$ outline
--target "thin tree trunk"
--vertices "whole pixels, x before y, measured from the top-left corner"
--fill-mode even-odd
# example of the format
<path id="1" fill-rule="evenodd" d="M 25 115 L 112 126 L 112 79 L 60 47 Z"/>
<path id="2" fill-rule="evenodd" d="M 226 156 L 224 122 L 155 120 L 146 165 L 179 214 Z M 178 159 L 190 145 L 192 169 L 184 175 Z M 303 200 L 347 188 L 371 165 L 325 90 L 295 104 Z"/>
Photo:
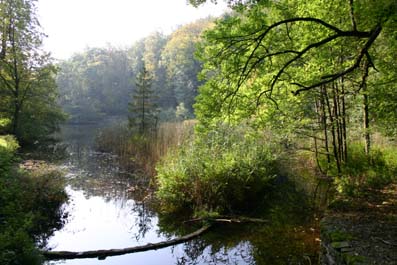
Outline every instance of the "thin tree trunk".
<path id="1" fill-rule="evenodd" d="M 22 106 L 20 99 L 20 79 L 18 69 L 18 64 L 16 47 L 15 32 L 15 27 L 14 25 L 11 29 L 10 27 L 9 37 L 12 47 L 13 65 L 13 69 L 14 89 L 13 93 L 14 99 L 14 109 L 12 125 L 12 133 L 18 137 L 18 133 L 19 119 L 20 113 Z"/>
<path id="2" fill-rule="evenodd" d="M 339 159 L 340 157 L 340 162 L 343 162 L 342 154 L 343 152 L 342 147 L 342 143 L 341 122 L 340 118 L 339 101 L 339 97 L 337 81 L 332 83 L 333 91 L 333 103 L 334 107 L 333 108 L 334 112 L 334 116 L 336 131 L 336 137 L 337 141 L 336 143 L 338 155 Z"/>
<path id="3" fill-rule="evenodd" d="M 342 97 L 342 126 L 343 144 L 343 151 L 344 149 L 343 156 L 345 161 L 347 161 L 347 140 L 346 121 L 346 107 L 345 96 L 346 98 L 345 91 L 345 82 L 343 76 L 341 79 Z"/>
<path id="4" fill-rule="evenodd" d="M 324 89 L 325 93 L 325 101 L 326 101 L 329 114 L 329 118 L 331 123 L 331 129 L 332 141 L 333 151 L 335 158 L 337 169 L 338 174 L 342 173 L 341 172 L 341 168 L 340 159 L 338 155 L 337 143 L 336 134 L 335 130 L 336 130 L 335 126 L 335 122 L 334 118 L 332 114 L 332 109 L 330 103 L 328 94 L 326 89 Z"/>
<path id="5" fill-rule="evenodd" d="M 320 96 L 321 101 L 322 113 L 323 114 L 322 118 L 323 128 L 325 143 L 325 147 L 327 155 L 327 158 L 328 166 L 331 162 L 329 148 L 329 140 L 328 133 L 327 118 L 325 100 L 325 92 L 326 94 L 325 88 L 326 90 L 325 86 L 322 86 L 321 91 L 321 98 Z"/>
<path id="6" fill-rule="evenodd" d="M 322 174 L 326 174 L 325 173 L 322 168 L 320 163 L 319 156 L 318 145 L 317 140 L 315 127 L 313 130 L 314 138 L 313 136 L 314 144 L 315 156 L 317 165 L 319 169 Z M 322 125 L 322 114 L 320 108 L 321 103 L 318 101 L 320 101 L 319 99 L 315 99 L 315 110 L 317 115 L 317 119 L 318 127 L 323 130 Z M 321 90 L 319 96 L 321 97 Z"/>
<path id="7" fill-rule="evenodd" d="M 17 99 L 15 99 L 14 106 L 14 110 L 12 124 L 12 133 L 13 135 L 17 135 L 18 131 L 19 117 L 20 110 L 19 103 Z"/>
<path id="8" fill-rule="evenodd" d="M 361 89 L 361 90 L 363 94 L 363 121 L 364 133 L 365 149 L 365 153 L 368 155 L 370 152 L 371 143 L 369 119 L 369 100 L 367 86 L 367 79 L 369 72 L 369 66 L 370 66 L 368 61 L 366 61 L 364 67 L 364 74 L 362 78 Z"/>
<path id="9" fill-rule="evenodd" d="M 369 126 L 369 99 L 368 97 L 366 85 L 363 88 L 363 94 L 364 114 L 364 129 L 365 147 L 365 153 L 368 155 L 370 153 L 371 141 L 369 129 L 370 129 Z"/>

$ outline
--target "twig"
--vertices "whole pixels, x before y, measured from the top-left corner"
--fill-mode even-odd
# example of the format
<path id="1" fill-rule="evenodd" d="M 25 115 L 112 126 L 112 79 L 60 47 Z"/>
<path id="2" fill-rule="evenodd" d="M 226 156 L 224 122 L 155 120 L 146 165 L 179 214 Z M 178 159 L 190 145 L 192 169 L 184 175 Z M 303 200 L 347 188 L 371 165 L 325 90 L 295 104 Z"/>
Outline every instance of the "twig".
<path id="1" fill-rule="evenodd" d="M 379 241 L 380 241 L 385 244 L 390 246 L 394 246 L 397 247 L 397 244 L 396 243 L 392 243 L 381 238 L 377 237 L 373 237 L 371 238 Z"/>

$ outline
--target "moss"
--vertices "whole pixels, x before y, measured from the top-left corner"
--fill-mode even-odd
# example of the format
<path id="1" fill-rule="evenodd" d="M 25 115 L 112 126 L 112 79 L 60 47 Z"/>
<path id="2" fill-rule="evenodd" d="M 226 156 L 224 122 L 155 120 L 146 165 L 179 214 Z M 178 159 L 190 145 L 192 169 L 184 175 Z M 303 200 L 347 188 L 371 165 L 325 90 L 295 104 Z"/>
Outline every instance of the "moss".
<path id="1" fill-rule="evenodd" d="M 337 242 L 332 242 L 331 245 L 334 249 L 340 249 L 345 248 L 350 246 L 350 244 L 346 241 L 339 241 Z"/>
<path id="2" fill-rule="evenodd" d="M 350 234 L 340 230 L 333 230 L 335 231 L 331 231 L 329 234 L 331 241 L 334 242 L 349 241 L 353 239 L 353 236 Z"/>
<path id="3" fill-rule="evenodd" d="M 368 263 L 366 258 L 364 256 L 356 255 L 352 254 L 354 253 L 343 253 L 342 256 L 347 265 L 353 265 L 366 264 Z"/>
<path id="4" fill-rule="evenodd" d="M 336 228 L 333 226 L 331 220 L 327 218 L 324 218 L 320 223 L 320 229 L 321 233 L 325 240 L 332 242 L 352 241 L 353 237 L 352 235 L 346 232 Z"/>

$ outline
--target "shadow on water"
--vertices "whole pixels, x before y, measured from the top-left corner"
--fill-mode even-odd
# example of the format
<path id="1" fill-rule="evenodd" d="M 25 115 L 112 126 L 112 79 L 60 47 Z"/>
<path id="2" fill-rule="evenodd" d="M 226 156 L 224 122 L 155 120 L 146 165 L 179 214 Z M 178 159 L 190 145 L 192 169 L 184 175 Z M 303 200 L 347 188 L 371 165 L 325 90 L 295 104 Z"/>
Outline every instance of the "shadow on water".
<path id="1" fill-rule="evenodd" d="M 48 240 L 48 248 L 54 250 L 81 251 L 101 249 L 122 248 L 158 242 L 184 235 L 197 229 L 199 224 L 189 224 L 182 222 L 187 219 L 182 216 L 161 216 L 146 201 L 148 182 L 132 173 L 123 172 L 115 155 L 97 152 L 93 149 L 95 136 L 99 127 L 94 125 L 83 126 L 65 126 L 62 131 L 63 142 L 67 144 L 69 156 L 65 159 L 60 167 L 66 172 L 67 182 L 66 190 L 71 200 L 63 207 L 68 214 L 63 228 L 57 231 Z M 180 245 L 159 250 L 111 257 L 104 260 L 90 259 L 46 262 L 49 264 L 77 264 L 81 265 L 96 264 L 112 264 L 116 265 L 133 264 L 267 264 L 316 264 L 318 249 L 316 238 L 317 232 L 305 218 L 296 218 L 291 216 L 308 216 L 298 208 L 290 207 L 290 211 L 286 213 L 283 205 L 273 207 L 267 214 L 272 220 L 272 225 L 218 225 L 208 233 L 199 238 Z M 296 197 L 290 199 L 298 204 Z M 285 194 L 279 195 L 285 198 Z"/>

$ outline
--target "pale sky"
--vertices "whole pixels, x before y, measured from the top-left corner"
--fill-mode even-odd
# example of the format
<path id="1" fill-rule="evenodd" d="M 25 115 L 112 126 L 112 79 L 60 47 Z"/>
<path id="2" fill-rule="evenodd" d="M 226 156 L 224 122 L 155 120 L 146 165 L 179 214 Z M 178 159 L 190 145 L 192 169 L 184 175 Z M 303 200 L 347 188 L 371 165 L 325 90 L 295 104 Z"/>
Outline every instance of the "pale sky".
<path id="1" fill-rule="evenodd" d="M 44 46 L 46 50 L 51 52 L 56 59 L 66 59 L 76 52 L 82 51 L 87 47 L 102 47 L 110 44 L 119 47 L 129 47 L 136 41 L 155 31 L 161 31 L 168 34 L 178 26 L 210 15 L 219 16 L 227 9 L 225 4 L 221 1 L 216 5 L 209 3 L 197 9 L 186 4 L 187 0 L 38 0 L 38 7 L 39 20 L 44 32 L 49 36 L 44 41 Z"/>

